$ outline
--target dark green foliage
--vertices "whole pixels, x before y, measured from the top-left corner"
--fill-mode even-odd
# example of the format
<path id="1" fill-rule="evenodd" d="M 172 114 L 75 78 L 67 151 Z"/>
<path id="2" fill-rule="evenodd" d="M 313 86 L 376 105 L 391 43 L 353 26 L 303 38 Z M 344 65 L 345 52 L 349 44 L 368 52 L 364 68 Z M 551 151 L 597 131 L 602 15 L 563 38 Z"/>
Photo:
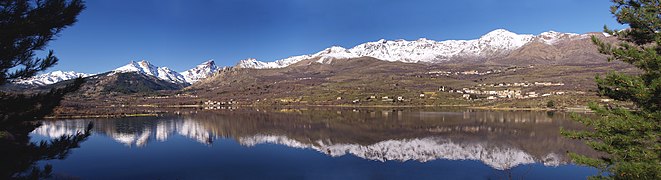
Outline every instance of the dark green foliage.
<path id="1" fill-rule="evenodd" d="M 40 125 L 32 121 L 40 119 L 53 111 L 67 93 L 75 91 L 82 85 L 84 79 L 80 78 L 63 88 L 53 89 L 46 93 L 32 94 L 11 94 L 0 92 L 0 168 L 0 179 L 41 179 L 48 178 L 52 170 L 51 166 L 47 165 L 42 169 L 35 165 L 39 160 L 60 159 L 65 158 L 71 149 L 75 148 L 90 135 L 91 123 L 86 132 L 65 136 L 49 142 L 31 143 L 28 134 Z M 44 49 L 47 44 L 51 40 L 65 28 L 72 25 L 76 20 L 77 15 L 84 9 L 83 1 L 79 0 L 0 0 L 0 85 L 4 85 L 10 80 L 30 77 L 56 64 L 58 60 L 51 49 L 45 58 L 36 58 L 35 53 Z"/>
<path id="2" fill-rule="evenodd" d="M 4 84 L 9 80 L 34 76 L 38 72 L 42 71 L 56 64 L 58 60 L 51 49 L 45 58 L 35 58 L 35 51 L 43 50 L 49 41 L 50 41 L 65 28 L 76 22 L 76 16 L 85 8 L 81 0 L 72 0 L 69 2 L 66 0 L 38 0 L 34 1 L 24 0 L 0 0 L 0 85 Z"/>
<path id="3" fill-rule="evenodd" d="M 29 77 L 36 73 L 54 65 L 58 60 L 51 51 L 46 58 L 34 58 L 35 52 L 43 49 L 51 39 L 65 28 L 73 24 L 77 16 L 84 8 L 81 0 L 68 1 L 64 0 L 37 0 L 33 1 L 23 0 L 0 0 L 0 85 L 6 84 L 10 79 Z M 12 137 L 16 138 L 26 135 L 35 127 L 26 121 L 39 119 L 51 112 L 54 107 L 58 105 L 63 96 L 67 93 L 77 90 L 83 82 L 81 78 L 71 85 L 61 89 L 52 89 L 49 93 L 30 95 L 0 93 L 0 138 Z M 14 68 L 14 72 L 8 72 Z"/>
<path id="4" fill-rule="evenodd" d="M 59 103 L 67 93 L 75 91 L 79 88 L 84 81 L 82 78 L 78 78 L 72 83 L 63 88 L 52 89 L 47 93 L 43 93 L 27 95 L 21 94 L 7 94 L 0 92 L 0 104 L 4 105 L 0 107 L 0 132 L 8 132 L 16 137 L 21 137 L 32 131 L 35 127 L 30 125 L 32 120 L 38 120 L 51 113 L 54 108 L 59 105 Z"/>
<path id="5" fill-rule="evenodd" d="M 641 73 L 635 75 L 612 72 L 603 77 L 596 78 L 600 95 L 606 96 L 617 100 L 634 102 L 634 109 L 626 109 L 621 107 L 603 106 L 595 104 L 590 104 L 590 108 L 595 112 L 598 118 L 574 117 L 579 121 L 593 128 L 593 131 L 579 131 L 563 132 L 567 137 L 586 140 L 588 145 L 599 151 L 607 153 L 606 157 L 595 159 L 575 154 L 570 154 L 577 163 L 588 165 L 601 169 L 603 174 L 592 178 L 617 179 L 661 179 L 661 138 L 659 134 L 661 128 L 661 1 L 655 0 L 615 0 L 611 10 L 620 23 L 629 25 L 630 29 L 615 31 L 606 29 L 605 31 L 618 37 L 622 42 L 615 45 L 604 42 L 594 37 L 593 41 L 598 47 L 600 52 L 610 56 L 609 60 L 620 60 L 641 69 Z"/>
<path id="6" fill-rule="evenodd" d="M 0 139 L 0 167 L 0 179 L 43 179 L 51 177 L 52 165 L 45 165 L 43 169 L 35 165 L 37 161 L 57 159 L 64 159 L 69 155 L 71 150 L 79 147 L 81 143 L 87 139 L 91 134 L 92 125 L 90 122 L 85 132 L 79 132 L 73 135 L 65 135 L 57 139 L 47 141 L 42 141 L 38 143 L 29 142 L 29 138 L 9 141 L 5 139 Z"/>
<path id="7" fill-rule="evenodd" d="M 552 108 L 555 107 L 555 102 L 553 100 L 549 100 L 546 105 L 548 108 Z"/>

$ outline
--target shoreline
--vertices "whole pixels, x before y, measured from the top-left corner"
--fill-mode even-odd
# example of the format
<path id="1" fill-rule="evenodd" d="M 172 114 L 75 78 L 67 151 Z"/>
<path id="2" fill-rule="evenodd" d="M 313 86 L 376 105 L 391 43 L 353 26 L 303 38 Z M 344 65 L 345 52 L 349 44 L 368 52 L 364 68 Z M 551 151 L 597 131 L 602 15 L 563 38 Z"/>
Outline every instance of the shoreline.
<path id="1" fill-rule="evenodd" d="M 80 119 L 93 118 L 104 119 L 113 118 L 134 117 L 158 117 L 162 115 L 160 114 L 154 114 L 156 113 L 146 114 L 142 113 L 140 114 L 106 114 L 100 115 L 102 114 L 96 115 L 68 115 L 50 116 L 46 116 L 45 115 L 44 120 L 48 120 L 67 119 Z"/>
<path id="2" fill-rule="evenodd" d="M 247 105 L 225 106 L 216 106 L 219 107 L 235 107 L 258 108 L 276 108 L 301 109 L 309 107 L 345 108 L 461 108 L 477 110 L 508 111 L 547 111 L 549 112 L 554 111 L 569 112 L 592 113 L 590 109 L 583 107 L 578 107 L 558 109 L 552 108 L 528 108 L 506 107 L 478 106 L 473 106 L 465 104 L 455 105 L 349 105 L 345 104 L 343 105 Z M 44 117 L 45 120 L 69 119 L 102 118 L 100 119 L 113 118 L 136 117 L 159 117 L 169 113 L 133 113 L 131 114 L 121 113 L 115 114 L 86 114 L 64 115 L 52 115 Z M 209 106 L 199 105 L 169 105 L 165 106 L 149 105 L 136 105 L 134 106 L 124 106 L 125 108 L 136 107 L 165 108 L 203 108 Z M 200 109 L 204 111 L 213 111 L 213 109 Z"/>

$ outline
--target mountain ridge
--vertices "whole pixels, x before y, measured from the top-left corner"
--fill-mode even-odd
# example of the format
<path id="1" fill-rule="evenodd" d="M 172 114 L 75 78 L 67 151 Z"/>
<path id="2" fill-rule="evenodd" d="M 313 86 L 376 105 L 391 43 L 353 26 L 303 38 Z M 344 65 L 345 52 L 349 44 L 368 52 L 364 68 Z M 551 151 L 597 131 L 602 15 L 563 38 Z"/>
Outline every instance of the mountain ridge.
<path id="1" fill-rule="evenodd" d="M 221 68 L 216 65 L 214 61 L 215 60 L 209 60 L 202 63 L 191 69 L 181 72 L 180 73 L 188 83 L 192 84 L 199 81 L 207 78 L 214 74 L 222 69 L 225 69 L 226 67 Z"/>
<path id="2" fill-rule="evenodd" d="M 80 72 L 68 71 L 63 71 L 57 70 L 59 71 L 54 71 L 47 73 L 42 74 L 29 78 L 14 81 L 15 84 L 28 85 L 41 86 L 55 83 L 80 77 L 86 77 L 95 75 L 96 74 L 78 73 Z"/>
<path id="3" fill-rule="evenodd" d="M 271 62 L 265 62 L 250 58 L 239 61 L 234 67 L 238 68 L 259 69 L 274 69 L 286 67 L 295 64 L 308 65 L 312 63 L 330 64 L 337 59 L 349 59 L 363 57 L 371 57 L 382 61 L 412 63 L 429 63 L 433 64 L 446 63 L 467 63 L 482 62 L 489 65 L 531 65 L 543 63 L 575 63 L 577 58 L 581 61 L 595 61 L 601 57 L 590 44 L 589 37 L 594 35 L 608 39 L 610 35 L 603 33 L 592 33 L 580 34 L 551 31 L 543 32 L 538 35 L 522 34 L 517 34 L 504 29 L 497 29 L 482 35 L 479 39 L 465 40 L 450 40 L 438 41 L 422 38 L 413 41 L 403 40 L 388 40 L 382 39 L 377 41 L 360 44 L 349 49 L 338 46 L 332 46 L 316 53 L 289 57 Z M 158 67 L 145 60 L 131 61 L 125 65 L 110 71 L 110 75 L 125 72 L 134 72 L 155 77 L 172 83 L 190 85 L 212 76 L 223 69 L 229 69 L 233 67 L 218 67 L 213 60 L 208 60 L 186 71 L 176 72 L 166 67 Z M 90 76 L 91 74 L 68 72 L 75 75 L 59 77 L 45 74 L 29 79 L 16 81 L 17 84 L 41 86 L 51 84 L 81 76 Z"/>
<path id="4" fill-rule="evenodd" d="M 208 60 L 188 70 L 181 72 L 174 71 L 167 67 L 158 67 L 146 60 L 139 61 L 131 61 L 125 65 L 109 71 L 108 73 L 100 73 L 109 76 L 122 73 L 136 73 L 155 77 L 162 80 L 177 84 L 185 84 L 189 85 L 206 78 L 212 75 L 223 68 L 216 66 L 214 60 Z M 21 85 L 44 86 L 80 77 L 90 77 L 98 74 L 93 74 L 81 73 L 73 71 L 60 71 L 59 70 L 38 75 L 31 78 L 18 80 L 13 83 Z"/>
<path id="5" fill-rule="evenodd" d="M 484 35 L 477 39 L 467 40 L 452 40 L 436 41 L 423 38 L 411 41 L 407 40 L 387 40 L 383 39 L 376 41 L 363 43 L 348 49 L 338 46 L 333 46 L 313 54 L 294 56 L 270 62 L 265 62 L 254 59 L 245 59 L 238 62 L 235 67 L 242 68 L 264 69 L 281 68 L 291 65 L 304 60 L 320 58 L 319 62 L 327 61 L 330 59 L 341 59 L 361 57 L 371 57 L 386 61 L 397 61 L 411 63 L 443 63 L 461 60 L 472 60 L 472 61 L 506 57 L 510 52 L 515 51 L 529 44 L 538 43 L 554 46 L 563 42 L 589 39 L 593 35 L 604 37 L 610 37 L 610 35 L 602 33 L 592 33 L 580 34 L 549 31 L 537 35 L 523 34 L 517 34 L 504 29 L 496 29 Z"/>
<path id="6" fill-rule="evenodd" d="M 133 72 L 137 73 L 142 74 L 153 76 L 158 78 L 164 80 L 174 83 L 184 84 L 187 83 L 183 75 L 177 72 L 173 71 L 166 67 L 157 67 L 153 65 L 148 61 L 142 60 L 138 62 L 132 61 L 128 64 L 115 69 L 111 71 L 111 73 L 107 76 L 115 75 L 113 74 L 120 73 Z"/>

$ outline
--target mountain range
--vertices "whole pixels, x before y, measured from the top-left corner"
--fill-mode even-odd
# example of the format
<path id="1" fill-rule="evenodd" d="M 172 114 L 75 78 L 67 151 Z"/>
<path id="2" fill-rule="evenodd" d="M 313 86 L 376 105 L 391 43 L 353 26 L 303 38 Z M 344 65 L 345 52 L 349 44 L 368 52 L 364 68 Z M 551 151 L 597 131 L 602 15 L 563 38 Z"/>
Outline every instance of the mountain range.
<path id="1" fill-rule="evenodd" d="M 167 67 L 158 67 L 145 60 L 140 61 L 132 61 L 125 65 L 110 71 L 107 73 L 101 73 L 107 76 L 124 73 L 135 73 L 154 77 L 171 83 L 189 85 L 208 77 L 222 68 L 218 67 L 213 60 L 209 60 L 191 69 L 181 72 L 177 72 L 172 70 Z M 47 85 L 80 77 L 87 77 L 97 75 L 93 74 L 79 73 L 71 71 L 66 72 L 60 71 L 53 71 L 53 72 L 42 74 L 31 78 L 19 80 L 15 82 L 16 84 L 42 86 Z"/>
<path id="2" fill-rule="evenodd" d="M 158 67 L 145 60 L 139 61 L 134 61 L 103 74 L 109 76 L 125 73 L 135 73 L 185 87 L 206 79 L 217 72 L 234 68 L 241 69 L 276 69 L 294 66 L 306 66 L 312 64 L 333 64 L 337 60 L 361 58 L 365 57 L 386 62 L 400 62 L 410 64 L 452 64 L 475 65 L 526 65 L 587 63 L 602 62 L 603 56 L 598 53 L 592 45 L 590 37 L 594 36 L 608 40 L 612 39 L 608 34 L 600 33 L 574 34 L 551 31 L 542 33 L 538 35 L 518 34 L 502 29 L 497 29 L 486 34 L 477 39 L 469 40 L 454 40 L 436 41 L 423 38 L 414 41 L 400 40 L 382 40 L 360 44 L 349 49 L 337 46 L 333 46 L 313 54 L 295 56 L 271 62 L 265 62 L 254 59 L 241 60 L 233 67 L 218 67 L 213 60 L 206 61 L 191 69 L 181 72 L 176 72 L 166 67 Z M 17 81 L 16 84 L 43 86 L 78 77 L 94 76 L 91 74 L 56 71 Z"/>
<path id="3" fill-rule="evenodd" d="M 318 63 L 329 63 L 334 59 L 345 59 L 361 57 L 372 57 L 380 60 L 389 61 L 396 61 L 410 63 L 461 63 L 482 61 L 499 58 L 508 58 L 508 55 L 531 46 L 552 49 L 567 42 L 590 39 L 593 35 L 600 37 L 610 37 L 610 35 L 602 33 L 592 33 L 584 34 L 564 33 L 552 31 L 545 32 L 538 35 L 518 34 L 502 29 L 497 29 L 482 36 L 478 39 L 468 40 L 454 40 L 436 41 L 423 38 L 414 41 L 400 40 L 395 40 L 391 41 L 382 39 L 375 42 L 369 42 L 361 44 L 349 49 L 337 46 L 330 47 L 314 54 L 295 56 L 271 62 L 264 62 L 253 59 L 240 60 L 235 67 L 261 69 L 286 67 L 304 60 L 312 59 L 316 59 Z"/>
<path id="4" fill-rule="evenodd" d="M 48 73 L 42 74 L 29 78 L 21 80 L 15 82 L 16 84 L 41 86 L 56 83 L 58 82 L 76 78 L 81 77 L 86 77 L 94 75 L 95 74 L 77 73 L 79 72 L 69 71 L 54 71 Z"/>

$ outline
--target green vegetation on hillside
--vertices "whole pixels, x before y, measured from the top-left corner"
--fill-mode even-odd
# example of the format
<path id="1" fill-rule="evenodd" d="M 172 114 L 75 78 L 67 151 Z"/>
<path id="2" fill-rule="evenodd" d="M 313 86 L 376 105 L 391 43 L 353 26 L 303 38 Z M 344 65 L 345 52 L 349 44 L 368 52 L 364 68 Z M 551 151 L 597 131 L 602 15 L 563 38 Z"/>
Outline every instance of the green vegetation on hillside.
<path id="1" fill-rule="evenodd" d="M 571 131 L 563 132 L 567 137 L 585 140 L 594 149 L 608 154 L 608 156 L 596 159 L 574 154 L 572 156 L 576 162 L 599 168 L 605 173 L 592 178 L 599 179 L 661 179 L 661 108 L 661 2 L 657 0 L 615 0 L 611 10 L 620 23 L 629 25 L 630 29 L 619 31 L 613 31 L 605 28 L 607 32 L 616 36 L 624 42 L 615 45 L 593 38 L 594 43 L 598 46 L 600 52 L 610 56 L 609 60 L 618 60 L 633 65 L 643 71 L 641 74 L 635 75 L 613 72 L 605 76 L 596 78 L 600 94 L 618 100 L 632 102 L 636 108 L 630 109 L 614 106 L 600 106 L 592 103 L 590 107 L 598 116 L 597 118 L 583 117 L 576 117 L 577 120 L 591 127 L 593 131 Z"/>

